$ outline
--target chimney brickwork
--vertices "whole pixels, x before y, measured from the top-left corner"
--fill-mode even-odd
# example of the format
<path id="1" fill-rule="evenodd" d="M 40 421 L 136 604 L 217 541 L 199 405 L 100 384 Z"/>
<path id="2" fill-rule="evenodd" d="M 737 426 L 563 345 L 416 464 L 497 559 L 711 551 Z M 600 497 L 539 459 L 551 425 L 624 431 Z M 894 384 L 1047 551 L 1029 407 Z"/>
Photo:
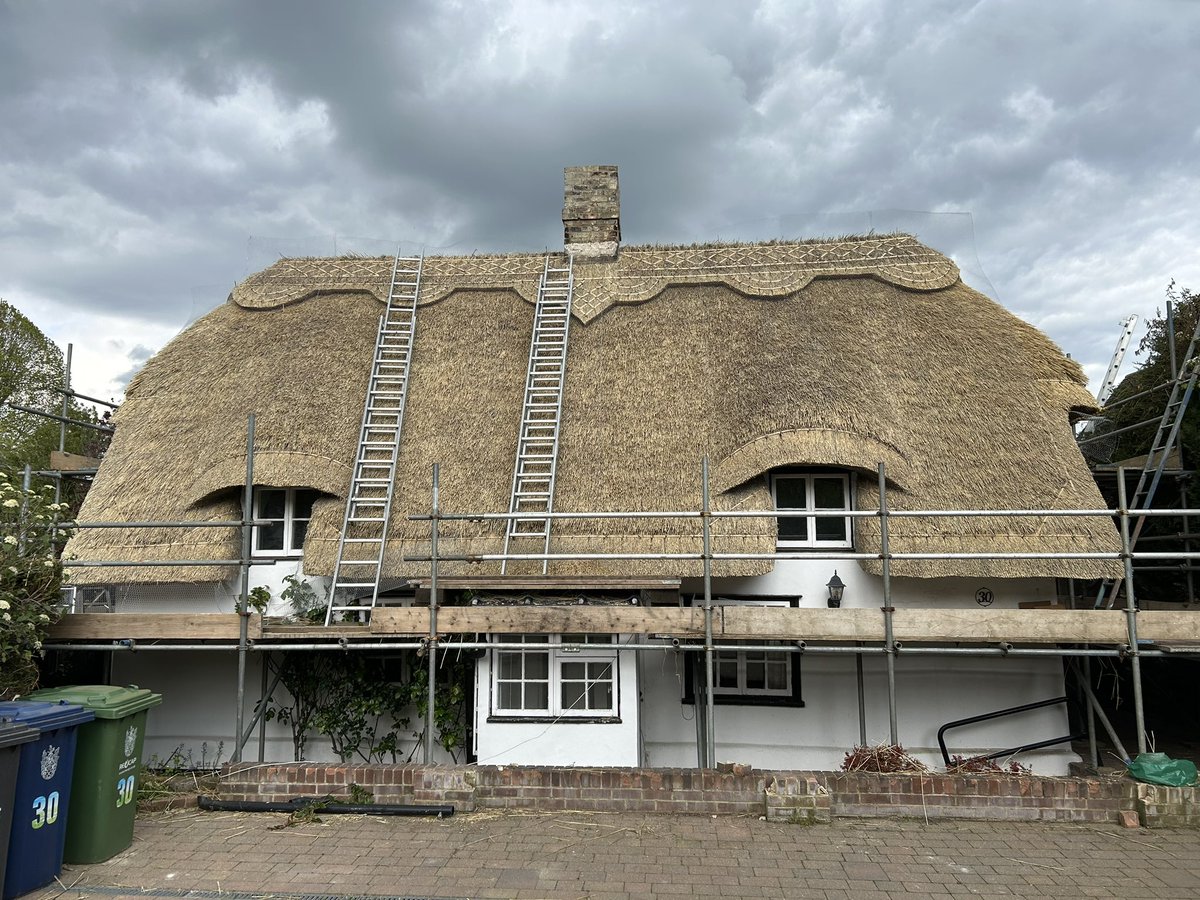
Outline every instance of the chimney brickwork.
<path id="1" fill-rule="evenodd" d="M 575 256 L 598 258 L 611 258 L 616 256 L 620 240 L 619 189 L 617 166 L 594 165 L 590 166 L 569 167 L 564 170 L 565 190 L 562 217 L 564 228 L 564 241 L 566 252 Z"/>

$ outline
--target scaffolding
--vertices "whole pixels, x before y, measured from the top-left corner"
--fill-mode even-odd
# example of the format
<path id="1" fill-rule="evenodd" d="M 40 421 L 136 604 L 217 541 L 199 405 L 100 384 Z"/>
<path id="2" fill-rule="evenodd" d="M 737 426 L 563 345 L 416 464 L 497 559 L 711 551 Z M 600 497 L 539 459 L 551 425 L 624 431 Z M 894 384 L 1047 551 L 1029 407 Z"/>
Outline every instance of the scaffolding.
<path id="1" fill-rule="evenodd" d="M 446 512 L 441 509 L 439 465 L 431 467 L 431 514 L 407 517 L 430 527 L 430 552 L 404 561 L 429 565 L 429 606 L 406 609 L 405 624 L 392 623 L 390 633 L 359 625 L 274 629 L 253 622 L 249 592 L 253 528 L 266 524 L 253 516 L 254 414 L 247 418 L 246 473 L 239 518 L 230 520 L 56 523 L 56 528 L 226 528 L 238 531 L 241 553 L 229 559 L 121 560 L 70 561 L 70 567 L 237 567 L 236 613 L 206 628 L 156 615 L 137 629 L 123 629 L 111 602 L 97 604 L 105 613 L 72 617 L 89 622 L 46 644 L 46 649 L 116 651 L 237 650 L 237 675 L 234 760 L 239 762 L 256 726 L 260 729 L 259 757 L 264 753 L 261 735 L 263 702 L 247 727 L 245 719 L 247 658 L 249 653 L 340 651 L 417 651 L 428 663 L 424 761 L 433 762 L 437 654 L 453 650 L 542 649 L 550 644 L 466 639 L 487 629 L 457 627 L 439 620 L 445 606 L 443 565 L 466 562 L 535 563 L 545 572 L 550 562 L 642 560 L 701 562 L 702 630 L 697 631 L 637 628 L 638 641 L 620 645 L 619 652 L 680 652 L 703 655 L 703 702 L 697 737 L 697 765 L 705 769 L 715 766 L 714 656 L 722 650 L 781 650 L 780 644 L 719 641 L 713 625 L 727 614 L 713 596 L 713 563 L 736 560 L 874 560 L 881 566 L 881 610 L 789 610 L 793 613 L 815 612 L 849 621 L 870 614 L 878 625 L 865 640 L 831 640 L 796 631 L 782 649 L 798 654 L 855 655 L 857 666 L 860 736 L 867 743 L 863 657 L 883 656 L 886 670 L 889 739 L 900 743 L 895 659 L 901 655 L 1035 658 L 1054 657 L 1080 665 L 1093 759 L 1096 764 L 1094 718 L 1099 720 L 1123 758 L 1126 751 L 1090 687 L 1090 660 L 1104 658 L 1129 661 L 1138 752 L 1147 747 L 1141 665 L 1143 657 L 1200 657 L 1200 638 L 1174 642 L 1157 634 L 1151 642 L 1140 637 L 1135 572 L 1161 567 L 1186 569 L 1191 601 L 1193 572 L 1200 552 L 1193 552 L 1190 520 L 1200 509 L 1189 509 L 1185 492 L 1179 509 L 1153 509 L 1141 490 L 1135 504 L 1127 495 L 1124 466 L 1093 465 L 1093 473 L 1114 472 L 1117 477 L 1117 508 L 1085 510 L 891 510 L 884 463 L 877 466 L 878 508 L 813 512 L 808 515 L 878 519 L 881 545 L 876 553 L 846 551 L 729 553 L 714 549 L 713 522 L 725 517 L 775 518 L 776 510 L 713 510 L 707 458 L 701 462 L 701 495 L 697 510 L 547 511 L 538 514 L 547 521 L 573 519 L 699 519 L 701 527 L 696 551 L 673 553 L 553 553 L 548 542 L 541 552 L 510 552 L 458 555 L 440 553 L 439 538 L 444 523 L 495 520 L 507 531 L 528 513 Z M 1122 562 L 1123 624 L 1119 634 L 1109 630 L 1099 637 L 1080 624 L 1053 642 L 1015 634 L 994 638 L 949 633 L 910 637 L 892 602 L 892 564 L 895 560 L 1090 560 Z M 890 547 L 890 524 L 898 518 L 977 517 L 1097 517 L 1114 519 L 1120 536 L 1120 552 L 969 553 L 895 552 Z M 1135 550 L 1142 521 L 1157 517 L 1181 518 L 1183 551 Z M 69 418 L 69 399 L 76 398 L 116 408 L 114 404 L 71 391 L 69 346 L 61 415 L 16 407 L 61 422 L 59 449 L 64 452 L 67 426 L 76 425 L 111 433 L 112 427 Z M 1188 397 L 1197 374 L 1189 358 L 1177 366 L 1172 356 L 1172 380 L 1119 403 L 1167 388 Z M 26 472 L 55 479 L 57 500 L 64 477 L 91 477 L 95 469 Z M 1075 610 L 1075 584 L 1068 592 L 1073 613 L 1092 615 L 1091 605 Z M 1115 432 L 1097 436 L 1086 428 L 1080 443 L 1109 439 Z M 648 624 L 663 606 L 635 610 Z M 280 680 L 268 685 L 263 667 L 262 701 L 268 699 Z M 385 621 L 398 610 L 383 606 L 372 616 Z M 1156 468 L 1164 469 L 1167 453 L 1150 453 Z M 1043 610 L 1022 610 L 1023 615 L 1044 616 Z M 98 618 L 114 623 L 107 628 L 96 628 Z M 1160 421 L 1153 418 L 1128 429 L 1143 427 Z M 523 580 L 539 584 L 537 575 Z"/>
<path id="2" fill-rule="evenodd" d="M 128 616 L 139 624 L 123 629 L 121 613 L 72 617 L 87 622 L 64 637 L 47 642 L 46 649 L 117 651 L 236 650 L 238 671 L 233 758 L 238 762 L 261 719 L 263 703 L 248 726 L 245 720 L 247 656 L 251 653 L 318 651 L 418 651 L 429 667 L 423 759 L 433 762 L 437 654 L 461 650 L 541 649 L 549 644 L 466 637 L 488 631 L 477 622 L 442 624 L 440 614 L 447 610 L 487 616 L 489 607 L 444 606 L 441 567 L 454 562 L 649 560 L 701 562 L 703 587 L 702 630 L 663 615 L 697 610 L 650 606 L 625 611 L 643 623 L 630 627 L 628 615 L 615 624 L 573 624 L 572 629 L 637 634 L 637 640 L 619 645 L 619 652 L 682 652 L 703 655 L 703 702 L 697 738 L 697 766 L 715 767 L 714 656 L 722 650 L 783 650 L 795 654 L 853 654 L 857 660 L 860 731 L 864 744 L 867 738 L 862 658 L 883 656 L 886 665 L 889 738 L 893 744 L 901 742 L 897 708 L 896 659 L 900 656 L 1054 657 L 1086 663 L 1097 657 L 1129 661 L 1133 686 L 1137 749 L 1143 753 L 1147 746 L 1140 662 L 1145 657 L 1200 656 L 1200 637 L 1174 643 L 1172 631 L 1195 632 L 1200 620 L 1178 629 L 1181 613 L 1140 613 L 1157 623 L 1150 641 L 1139 636 L 1139 612 L 1134 583 L 1134 562 L 1180 558 L 1179 552 L 1134 551 L 1131 520 L 1139 516 L 1200 516 L 1200 510 L 1129 510 L 1121 477 L 1117 509 L 890 510 L 886 466 L 878 464 L 879 505 L 873 509 L 816 511 L 814 515 L 878 519 L 882 541 L 878 553 L 829 550 L 806 552 L 728 553 L 714 548 L 713 522 L 734 517 L 775 518 L 776 510 L 713 510 L 706 459 L 701 464 L 702 495 L 698 509 L 666 511 L 549 512 L 552 519 L 700 519 L 700 546 L 692 553 L 518 553 L 446 554 L 439 551 L 439 536 L 445 523 L 494 520 L 506 523 L 521 513 L 447 512 L 441 508 L 439 466 L 431 468 L 431 513 L 407 518 L 430 525 L 430 554 L 405 558 L 409 563 L 429 564 L 429 607 L 379 607 L 371 625 L 291 627 L 276 632 L 254 619 L 248 599 L 253 527 L 263 524 L 252 516 L 254 416 L 247 420 L 246 476 L 241 518 L 232 520 L 59 523 L 74 528 L 227 528 L 239 531 L 241 552 L 237 558 L 197 560 L 73 560 L 70 567 L 237 566 L 240 586 L 235 612 L 209 630 L 164 616 Z M 1123 563 L 1125 593 L 1124 623 L 1118 630 L 1110 626 L 1115 612 L 1090 610 L 979 610 L 975 615 L 1009 614 L 1005 622 L 1051 620 L 1050 614 L 1070 613 L 1069 622 L 1040 636 L 1015 631 L 1007 635 L 969 634 L 953 623 L 920 632 L 892 604 L 892 565 L 895 560 L 1109 560 Z M 882 605 L 878 613 L 867 608 L 771 610 L 785 615 L 784 631 L 759 631 L 786 645 L 717 638 L 716 621 L 724 625 L 734 613 L 713 599 L 713 565 L 724 560 L 877 560 L 881 567 Z M 977 517 L 1115 517 L 1122 545 L 1119 551 L 1001 552 L 895 552 L 889 544 L 889 523 L 900 518 Z M 1122 745 L 1091 689 L 1084 690 L 1088 719 L 1099 718 L 1117 748 Z M 854 624 L 853 640 L 831 640 L 831 631 L 814 632 L 812 622 Z M 561 607 L 575 619 L 589 617 L 588 607 Z M 524 607 L 513 613 L 533 617 L 549 607 Z M 267 686 L 264 666 L 263 701 L 276 687 Z M 1188 561 L 1200 557 L 1200 553 L 1186 552 Z M 102 619 L 108 628 L 92 627 Z"/>

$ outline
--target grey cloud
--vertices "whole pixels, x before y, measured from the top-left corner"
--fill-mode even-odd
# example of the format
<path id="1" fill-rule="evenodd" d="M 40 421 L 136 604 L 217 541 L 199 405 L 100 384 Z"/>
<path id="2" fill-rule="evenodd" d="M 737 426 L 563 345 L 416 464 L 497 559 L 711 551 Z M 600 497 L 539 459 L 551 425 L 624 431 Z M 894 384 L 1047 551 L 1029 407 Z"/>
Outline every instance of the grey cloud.
<path id="1" fill-rule="evenodd" d="M 584 161 L 621 166 L 623 229 L 628 242 L 751 238 L 905 228 L 955 256 L 969 282 L 992 293 L 1090 365 L 1106 362 L 1121 314 L 1153 309 L 1169 276 L 1200 284 L 1200 268 L 1182 251 L 1200 238 L 1184 211 L 1200 200 L 1194 169 L 1200 6 L 1186 3 L 1013 2 L 706 3 L 512 4 L 223 2 L 147 3 L 0 6 L 0 115 L 22 126 L 0 134 L 0 194 L 17 198 L 0 216 L 0 289 L 180 325 L 226 294 L 228 285 L 281 252 L 386 251 L 391 240 L 456 250 L 536 249 L 559 244 L 560 169 Z M 198 298 L 199 286 L 214 286 L 211 301 Z"/>

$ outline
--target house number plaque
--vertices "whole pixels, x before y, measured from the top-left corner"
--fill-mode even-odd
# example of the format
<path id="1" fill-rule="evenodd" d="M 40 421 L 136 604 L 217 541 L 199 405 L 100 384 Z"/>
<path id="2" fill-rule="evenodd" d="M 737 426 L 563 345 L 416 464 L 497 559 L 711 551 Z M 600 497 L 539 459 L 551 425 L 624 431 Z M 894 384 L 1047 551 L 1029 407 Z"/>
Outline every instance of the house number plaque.
<path id="1" fill-rule="evenodd" d="M 994 594 L 990 589 L 984 588 L 980 588 L 975 595 L 975 599 L 978 605 L 982 607 L 990 607 L 994 601 Z"/>

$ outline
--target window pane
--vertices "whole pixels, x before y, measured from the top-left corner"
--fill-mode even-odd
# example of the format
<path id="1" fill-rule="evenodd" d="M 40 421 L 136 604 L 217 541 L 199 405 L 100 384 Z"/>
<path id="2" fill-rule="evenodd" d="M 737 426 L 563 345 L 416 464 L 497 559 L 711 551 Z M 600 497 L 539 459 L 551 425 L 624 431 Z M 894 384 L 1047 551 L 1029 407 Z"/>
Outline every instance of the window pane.
<path id="1" fill-rule="evenodd" d="M 522 708 L 522 685 L 519 683 L 503 682 L 498 685 L 498 708 L 508 710 L 518 710 Z"/>
<path id="2" fill-rule="evenodd" d="M 789 686 L 788 669 L 788 661 L 786 657 L 781 659 L 775 654 L 771 654 L 767 663 L 766 689 L 774 691 L 780 691 L 787 690 Z"/>
<path id="3" fill-rule="evenodd" d="M 813 477 L 815 508 L 822 509 L 847 509 L 845 490 L 845 481 L 840 477 Z"/>
<path id="4" fill-rule="evenodd" d="M 289 549 L 297 551 L 302 551 L 303 549 L 308 527 L 308 521 L 295 521 L 293 525 L 292 539 Z"/>
<path id="5" fill-rule="evenodd" d="M 520 679 L 522 672 L 522 658 L 521 654 L 515 653 L 499 653 L 499 677 L 505 679 Z"/>
<path id="6" fill-rule="evenodd" d="M 760 690 L 765 687 L 766 677 L 766 667 L 764 662 L 760 659 L 747 659 L 745 667 L 746 679 L 745 688 L 748 690 Z"/>
<path id="7" fill-rule="evenodd" d="M 562 675 L 563 680 L 583 680 L 586 676 L 586 668 L 584 663 L 580 662 L 564 662 L 561 667 Z"/>
<path id="8" fill-rule="evenodd" d="M 807 479 L 802 477 L 793 478 L 783 477 L 775 478 L 776 509 L 808 509 L 806 495 Z"/>
<path id="9" fill-rule="evenodd" d="M 611 710 L 613 706 L 612 684 L 611 680 L 601 680 L 590 685 L 588 689 L 588 708 L 594 710 Z"/>
<path id="10" fill-rule="evenodd" d="M 533 652 L 524 654 L 525 666 L 525 677 L 529 679 L 548 680 L 549 676 L 549 654 L 545 652 L 540 653 L 536 652 Z"/>
<path id="11" fill-rule="evenodd" d="M 261 550 L 284 550 L 284 526 L 282 521 L 268 525 L 256 527 L 257 536 L 257 547 Z"/>
<path id="12" fill-rule="evenodd" d="M 717 658 L 714 676 L 715 686 L 721 688 L 737 689 L 738 685 L 738 661 L 736 652 L 725 651 L 719 653 Z"/>
<path id="13" fill-rule="evenodd" d="M 779 540 L 804 541 L 808 539 L 807 518 L 801 517 L 779 517 Z"/>
<path id="14" fill-rule="evenodd" d="M 257 518 L 264 519 L 283 519 L 285 514 L 285 505 L 286 491 L 279 489 L 259 488 L 258 493 L 258 507 Z"/>
<path id="15" fill-rule="evenodd" d="M 847 541 L 847 518 L 816 518 L 816 538 L 820 541 Z"/>
<path id="16" fill-rule="evenodd" d="M 307 519 L 311 518 L 313 505 L 319 495 L 317 491 L 306 489 L 297 489 L 295 492 L 294 509 L 294 517 L 300 519 Z"/>
<path id="17" fill-rule="evenodd" d="M 524 697 L 525 703 L 523 708 L 527 710 L 543 710 L 548 709 L 549 703 L 549 692 L 548 683 L 525 683 Z"/>
<path id="18" fill-rule="evenodd" d="M 584 683 L 579 681 L 563 681 L 561 688 L 561 702 L 563 711 L 586 709 L 584 698 Z"/>

